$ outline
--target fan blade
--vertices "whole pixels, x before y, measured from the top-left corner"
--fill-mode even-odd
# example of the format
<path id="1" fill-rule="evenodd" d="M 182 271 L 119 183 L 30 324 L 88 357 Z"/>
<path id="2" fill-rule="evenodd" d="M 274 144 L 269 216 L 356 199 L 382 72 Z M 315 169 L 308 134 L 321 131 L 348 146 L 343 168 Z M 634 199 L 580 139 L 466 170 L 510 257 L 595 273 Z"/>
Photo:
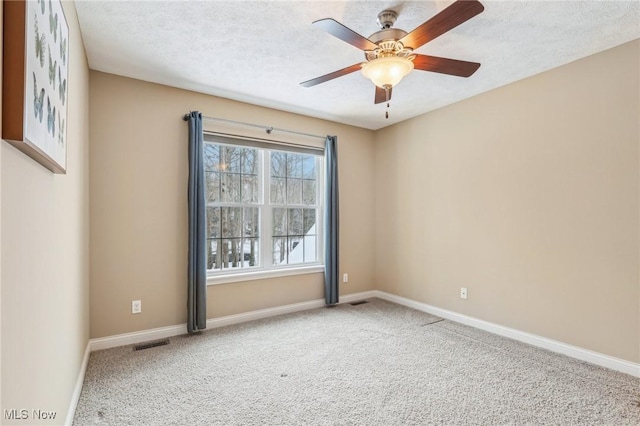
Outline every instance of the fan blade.
<path id="1" fill-rule="evenodd" d="M 481 63 L 470 62 L 452 59 L 430 56 L 417 54 L 414 59 L 414 69 L 439 73 L 463 77 L 470 77 L 480 67 Z"/>
<path id="2" fill-rule="evenodd" d="M 405 46 L 416 49 L 446 32 L 454 28 L 480 13 L 484 10 L 484 6 L 477 0 L 458 0 L 399 40 Z"/>
<path id="3" fill-rule="evenodd" d="M 389 97 L 387 100 L 387 94 L 386 90 L 376 86 L 375 89 L 375 104 L 377 104 L 387 102 L 391 99 L 392 91 L 392 89 L 389 89 Z"/>
<path id="4" fill-rule="evenodd" d="M 377 48 L 378 46 L 369 40 L 331 18 L 326 18 L 313 22 L 313 25 L 322 29 L 328 33 L 362 50 L 372 50 Z"/>
<path id="5" fill-rule="evenodd" d="M 362 65 L 359 63 L 333 72 L 310 80 L 300 83 L 303 87 L 311 87 L 316 85 L 348 74 L 357 71 L 361 69 Z"/>

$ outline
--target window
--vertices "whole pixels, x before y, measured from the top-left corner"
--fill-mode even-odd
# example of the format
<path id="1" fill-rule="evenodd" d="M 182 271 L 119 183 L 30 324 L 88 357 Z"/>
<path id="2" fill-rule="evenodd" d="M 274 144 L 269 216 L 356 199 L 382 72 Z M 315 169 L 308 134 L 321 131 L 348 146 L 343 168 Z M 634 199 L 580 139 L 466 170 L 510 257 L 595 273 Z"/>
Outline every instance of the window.
<path id="1" fill-rule="evenodd" d="M 302 266 L 321 265 L 322 171 L 323 157 L 310 151 L 289 151 L 229 143 L 233 139 L 207 135 L 204 150 L 207 209 L 207 266 L 210 277 L 248 272 L 284 270 Z"/>

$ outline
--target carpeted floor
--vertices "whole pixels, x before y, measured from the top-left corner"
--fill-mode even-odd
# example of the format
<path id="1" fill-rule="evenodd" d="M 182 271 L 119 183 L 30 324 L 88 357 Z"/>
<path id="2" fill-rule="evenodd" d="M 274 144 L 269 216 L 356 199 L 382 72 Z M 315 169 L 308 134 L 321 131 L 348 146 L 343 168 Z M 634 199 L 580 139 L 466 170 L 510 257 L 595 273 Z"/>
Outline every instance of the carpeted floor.
<path id="1" fill-rule="evenodd" d="M 323 308 L 215 329 L 198 335 L 172 338 L 169 345 L 138 351 L 129 346 L 91 353 L 83 388 L 73 425 L 406 425 L 429 424 L 454 425 L 640 425 L 640 379 L 595 366 L 378 299 L 369 299 L 370 303 Z"/>

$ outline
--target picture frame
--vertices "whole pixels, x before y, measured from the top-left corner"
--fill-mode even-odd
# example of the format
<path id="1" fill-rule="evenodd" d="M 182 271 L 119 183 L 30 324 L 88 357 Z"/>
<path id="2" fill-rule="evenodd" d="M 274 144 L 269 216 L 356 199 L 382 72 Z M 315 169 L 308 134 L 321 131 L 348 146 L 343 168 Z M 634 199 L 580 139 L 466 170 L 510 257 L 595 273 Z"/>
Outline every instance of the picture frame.
<path id="1" fill-rule="evenodd" d="M 66 174 L 68 108 L 69 36 L 69 29 L 60 0 L 17 0 L 3 2 L 3 43 L 2 114 L 2 138 L 53 172 L 61 174 Z"/>

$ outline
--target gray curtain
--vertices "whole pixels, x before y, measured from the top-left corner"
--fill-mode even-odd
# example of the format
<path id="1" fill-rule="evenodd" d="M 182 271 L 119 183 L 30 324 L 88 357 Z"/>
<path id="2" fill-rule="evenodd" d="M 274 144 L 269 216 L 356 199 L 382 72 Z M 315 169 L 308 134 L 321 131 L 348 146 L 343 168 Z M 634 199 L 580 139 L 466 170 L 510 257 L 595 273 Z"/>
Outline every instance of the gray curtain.
<path id="1" fill-rule="evenodd" d="M 189 161 L 188 202 L 188 221 L 189 225 L 188 250 L 188 318 L 187 325 L 189 333 L 194 333 L 206 328 L 206 221 L 203 146 L 202 114 L 196 111 L 188 114 L 184 119 L 188 121 L 189 133 L 188 149 Z"/>
<path id="2" fill-rule="evenodd" d="M 327 136 L 325 148 L 325 162 L 326 166 L 325 177 L 325 198 L 324 229 L 325 237 L 324 248 L 325 254 L 324 258 L 325 266 L 325 297 L 326 305 L 333 305 L 339 303 L 339 232 L 338 177 L 337 148 L 337 136 Z"/>

